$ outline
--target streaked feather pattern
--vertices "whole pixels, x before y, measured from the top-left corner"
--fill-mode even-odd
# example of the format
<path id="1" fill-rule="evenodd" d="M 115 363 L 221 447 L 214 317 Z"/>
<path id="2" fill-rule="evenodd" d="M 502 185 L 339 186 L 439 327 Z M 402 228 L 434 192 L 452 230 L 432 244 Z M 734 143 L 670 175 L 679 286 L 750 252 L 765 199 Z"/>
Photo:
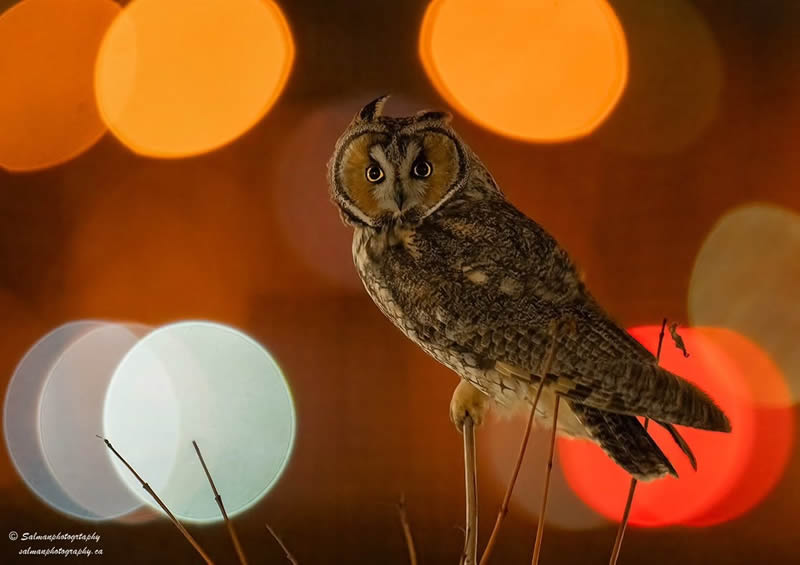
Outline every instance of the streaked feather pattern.
<path id="1" fill-rule="evenodd" d="M 571 411 L 566 411 L 584 427 L 581 435 L 595 441 L 625 470 L 644 481 L 676 472 L 636 417 L 645 415 L 665 427 L 695 466 L 694 454 L 672 424 L 729 432 L 728 418 L 702 390 L 656 364 L 653 356 L 605 313 L 587 290 L 569 256 L 546 231 L 507 201 L 482 163 L 457 136 L 439 112 L 422 112 L 415 118 L 387 118 L 367 106 L 368 121 L 358 117 L 338 142 L 330 171 L 332 196 L 355 231 L 352 256 L 367 291 L 386 316 L 422 349 L 502 404 L 508 404 L 509 394 L 521 400 L 529 398 L 529 389 L 543 378 L 550 395 L 563 395 Z M 376 193 L 397 195 L 394 206 L 387 197 L 363 207 L 357 204 L 365 194 L 363 183 L 348 188 L 346 180 L 355 166 L 364 167 L 364 155 L 351 155 L 368 134 L 372 144 L 381 144 L 381 155 L 393 156 L 389 175 L 395 184 L 375 188 Z M 557 353 L 548 375 L 536 374 L 550 345 L 550 324 L 566 318 L 574 321 L 575 331 L 558 334 Z M 408 180 L 412 160 L 431 159 L 434 173 L 428 185 L 424 179 Z"/>

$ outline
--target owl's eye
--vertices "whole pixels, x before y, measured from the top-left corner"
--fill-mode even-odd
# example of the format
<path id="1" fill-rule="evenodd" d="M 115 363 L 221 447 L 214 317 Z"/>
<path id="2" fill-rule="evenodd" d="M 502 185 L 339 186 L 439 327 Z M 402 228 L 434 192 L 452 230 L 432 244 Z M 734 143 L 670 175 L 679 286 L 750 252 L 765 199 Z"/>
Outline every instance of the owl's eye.
<path id="1" fill-rule="evenodd" d="M 380 182 L 384 179 L 385 175 L 381 167 L 377 165 L 370 165 L 366 170 L 365 175 L 367 180 L 371 183 L 376 184 Z"/>
<path id="2" fill-rule="evenodd" d="M 412 175 L 417 178 L 423 179 L 429 177 L 432 173 L 433 169 L 432 165 L 429 161 L 423 160 L 419 160 L 413 165 L 412 170 Z"/>

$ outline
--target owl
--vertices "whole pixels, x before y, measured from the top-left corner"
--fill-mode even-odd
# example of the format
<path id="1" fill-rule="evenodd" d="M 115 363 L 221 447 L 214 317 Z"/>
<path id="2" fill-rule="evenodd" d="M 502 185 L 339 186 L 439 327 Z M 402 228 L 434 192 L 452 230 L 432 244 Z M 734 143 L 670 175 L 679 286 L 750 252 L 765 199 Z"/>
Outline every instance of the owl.
<path id="1" fill-rule="evenodd" d="M 595 442 L 631 476 L 644 481 L 678 474 L 636 416 L 646 416 L 667 429 L 695 466 L 694 458 L 674 424 L 727 433 L 731 428 L 726 416 L 702 390 L 657 365 L 654 356 L 611 319 L 588 291 L 572 259 L 541 226 L 521 213 L 505 198 L 489 171 L 451 127 L 449 113 L 425 110 L 409 117 L 388 117 L 381 113 L 387 97 L 381 97 L 361 108 L 337 142 L 328 170 L 331 197 L 346 224 L 354 229 L 352 250 L 355 266 L 368 294 L 390 321 L 428 354 L 458 374 L 468 389 L 450 410 L 457 423 L 467 414 L 480 421 L 485 403 L 512 408 L 532 401 L 539 384 L 544 380 L 536 421 L 547 421 L 559 395 L 558 433 Z M 572 321 L 573 331 L 555 333 L 549 328 L 564 318 Z M 548 373 L 541 374 L 542 361 L 552 347 L 553 356 Z"/>

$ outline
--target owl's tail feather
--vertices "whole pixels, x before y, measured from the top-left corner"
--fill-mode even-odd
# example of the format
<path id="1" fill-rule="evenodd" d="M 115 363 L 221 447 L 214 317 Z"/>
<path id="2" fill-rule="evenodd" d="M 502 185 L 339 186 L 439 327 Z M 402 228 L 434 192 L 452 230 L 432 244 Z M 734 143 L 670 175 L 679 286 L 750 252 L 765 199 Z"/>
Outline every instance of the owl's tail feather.
<path id="1" fill-rule="evenodd" d="M 704 391 L 675 374 L 649 361 L 639 361 L 628 358 L 582 363 L 578 360 L 557 358 L 555 365 L 545 377 L 546 385 L 555 392 L 582 405 L 620 414 L 648 417 L 662 424 L 682 425 L 710 431 L 731 432 L 731 426 L 727 416 Z M 508 363 L 496 361 L 493 368 L 502 374 L 536 382 L 540 377 L 531 371 Z M 667 429 L 682 449 L 687 452 L 688 446 L 673 429 Z"/>
<path id="2" fill-rule="evenodd" d="M 573 412 L 586 428 L 590 436 L 607 454 L 614 461 L 633 477 L 641 481 L 649 481 L 669 475 L 678 476 L 673 466 L 636 417 L 627 415 L 603 411 L 572 401 L 568 401 Z"/>
<path id="3" fill-rule="evenodd" d="M 670 434 L 672 438 L 686 456 L 694 470 L 697 471 L 697 460 L 689 445 L 672 424 L 656 421 L 656 423 L 663 427 Z"/>
<path id="4" fill-rule="evenodd" d="M 623 359 L 589 367 L 585 374 L 574 374 L 574 370 L 559 371 L 557 366 L 547 378 L 553 380 L 554 390 L 582 404 L 613 412 L 648 417 L 659 422 L 681 425 L 712 431 L 730 432 L 731 426 L 726 415 L 704 391 L 680 377 L 652 363 Z M 604 375 L 599 379 L 587 377 L 586 374 Z"/>

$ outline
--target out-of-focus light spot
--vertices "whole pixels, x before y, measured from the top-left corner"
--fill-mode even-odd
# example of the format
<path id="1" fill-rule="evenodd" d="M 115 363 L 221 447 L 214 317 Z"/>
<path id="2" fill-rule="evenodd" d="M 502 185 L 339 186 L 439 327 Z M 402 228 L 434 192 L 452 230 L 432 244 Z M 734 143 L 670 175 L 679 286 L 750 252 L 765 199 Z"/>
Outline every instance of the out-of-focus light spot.
<path id="1" fill-rule="evenodd" d="M 0 287 L 0 335 L 5 336 L 0 341 L 0 389 L 5 391 L 8 387 L 19 361 L 30 347 L 42 334 L 43 328 L 37 316 L 30 310 L 30 306 L 15 294 Z M 17 486 L 22 480 L 13 463 L 9 451 L 5 449 L 0 449 L 0 489 Z"/>
<path id="2" fill-rule="evenodd" d="M 781 478 L 790 458 L 794 435 L 794 413 L 789 389 L 778 367 L 756 344 L 734 331 L 720 328 L 698 328 L 697 330 L 707 342 L 712 355 L 717 348 L 716 355 L 733 363 L 738 374 L 746 385 L 750 400 L 754 406 L 756 443 L 745 467 L 740 470 L 734 488 L 711 509 L 688 522 L 692 525 L 703 526 L 724 522 L 744 514 L 753 508 L 769 494 Z"/>
<path id="3" fill-rule="evenodd" d="M 482 126 L 502 135 L 526 141 L 546 142 L 567 140 L 588 134 L 606 118 L 617 102 L 625 86 L 628 69 L 628 54 L 623 30 L 613 10 L 605 0 L 573 0 L 569 2 L 554 2 L 550 0 L 521 0 L 499 4 L 480 0 L 433 0 L 425 13 L 420 35 L 420 55 L 426 71 L 437 90 L 459 111 Z"/>
<path id="4" fill-rule="evenodd" d="M 164 516 L 149 506 L 140 504 L 137 510 L 111 520 L 116 524 L 133 525 L 139 525 L 154 521 Z"/>
<path id="5" fill-rule="evenodd" d="M 50 372 L 43 390 L 39 406 L 40 432 L 43 452 L 50 471 L 66 493 L 92 516 L 102 520 L 126 515 L 141 506 L 141 502 L 118 477 L 107 455 L 105 447 L 94 435 L 102 432 L 103 420 L 103 406 L 107 387 L 118 363 L 149 329 L 143 326 L 128 326 L 108 324 L 93 329 L 73 342 L 60 356 Z M 88 517 L 85 512 L 78 517 Z"/>
<path id="6" fill-rule="evenodd" d="M 352 228 L 345 226 L 330 198 L 325 164 L 330 159 L 336 141 L 362 106 L 371 99 L 368 93 L 359 98 L 324 106 L 309 114 L 305 113 L 283 145 L 278 159 L 264 160 L 265 166 L 270 167 L 277 163 L 279 168 L 268 171 L 270 176 L 262 182 L 269 188 L 266 193 L 270 201 L 267 205 L 278 213 L 278 220 L 286 236 L 287 243 L 305 260 L 306 266 L 322 276 L 329 283 L 341 289 L 361 291 L 363 286 L 357 276 L 352 257 Z M 384 111 L 388 115 L 411 115 L 425 107 L 393 95 Z"/>
<path id="7" fill-rule="evenodd" d="M 287 79 L 294 55 L 291 33 L 282 12 L 273 2 L 262 0 L 171 0 L 133 0 L 113 23 L 102 44 L 96 67 L 96 93 L 101 115 L 112 132 L 126 145 L 138 153 L 160 157 L 181 157 L 210 151 L 235 139 L 255 124 L 275 102 Z"/>
<path id="8" fill-rule="evenodd" d="M 681 428 L 680 432 L 691 446 L 698 459 L 698 470 L 694 472 L 684 456 L 664 430 L 654 424 L 650 426 L 651 434 L 678 471 L 680 479 L 667 478 L 639 485 L 630 517 L 631 524 L 651 526 L 688 523 L 711 512 L 729 497 L 735 497 L 739 484 L 753 457 L 763 457 L 763 446 L 756 444 L 757 416 L 747 383 L 741 374 L 742 369 L 725 356 L 698 331 L 687 327 L 681 334 L 692 357 L 685 359 L 680 351 L 671 345 L 667 336 L 660 364 L 706 390 L 730 418 L 733 432 L 728 434 Z M 559 445 L 562 465 L 569 484 L 584 501 L 601 514 L 615 520 L 621 517 L 630 477 L 610 460 L 596 445 L 584 441 L 562 440 Z M 652 326 L 632 329 L 631 334 L 653 352 L 657 346 L 659 327 Z M 744 480 L 762 483 L 761 477 L 748 475 Z"/>
<path id="9" fill-rule="evenodd" d="M 136 319 L 151 323 L 190 318 L 214 319 L 228 323 L 243 324 L 249 318 L 251 294 L 257 286 L 253 248 L 258 244 L 253 235 L 261 213 L 258 207 L 252 206 L 242 188 L 216 171 L 202 167 L 174 168 L 156 162 L 129 175 L 119 184 L 101 186 L 94 196 L 82 202 L 82 220 L 73 233 L 70 245 L 65 297 L 69 313 L 91 312 L 112 319 Z"/>
<path id="10" fill-rule="evenodd" d="M 501 417 L 493 418 L 481 431 L 489 438 L 481 442 L 488 446 L 489 470 L 491 481 L 496 491 L 495 499 L 500 500 L 505 492 L 511 472 L 516 461 L 520 443 L 529 414 L 521 412 L 514 415 L 513 419 Z M 516 513 L 519 506 L 527 517 L 534 519 L 538 516 L 543 492 L 545 465 L 549 449 L 550 429 L 534 427 L 530 436 L 524 462 L 515 487 L 511 512 Z M 551 474 L 548 509 L 545 519 L 547 523 L 567 530 L 583 530 L 601 527 L 608 524 L 607 520 L 589 508 L 569 487 L 559 465 L 554 467 Z"/>
<path id="11" fill-rule="evenodd" d="M 610 0 L 625 30 L 630 54 L 629 80 L 625 92 L 616 109 L 595 135 L 606 146 L 632 153 L 653 153 L 660 154 L 678 151 L 689 145 L 703 132 L 716 115 L 723 81 L 721 58 L 716 42 L 702 15 L 692 3 L 684 0 Z"/>
<path id="12" fill-rule="evenodd" d="M 698 327 L 693 330 L 701 334 L 707 344 L 712 345 L 718 350 L 718 354 L 735 364 L 741 375 L 742 381 L 746 386 L 746 401 L 751 402 L 758 408 L 773 409 L 773 408 L 786 409 L 791 407 L 792 401 L 791 391 L 779 368 L 766 352 L 753 341 L 740 333 L 731 329 L 715 327 Z"/>
<path id="13" fill-rule="evenodd" d="M 184 322 L 162 327 L 149 334 L 133 347 L 119 365 L 112 379 L 105 402 L 104 433 L 144 479 L 149 481 L 169 508 L 180 518 L 197 521 L 220 520 L 219 510 L 191 443 L 197 441 L 229 514 L 241 512 L 257 501 L 273 486 L 286 465 L 294 440 L 296 416 L 287 383 L 270 355 L 256 342 L 232 328 L 207 322 Z M 117 471 L 134 492 L 142 491 L 138 482 L 120 462 L 113 460 Z M 174 465 L 164 461 L 167 451 L 174 455 Z M 155 504 L 142 492 L 144 502 Z"/>
<path id="14" fill-rule="evenodd" d="M 44 456 L 40 436 L 39 405 L 41 396 L 51 369 L 68 347 L 86 333 L 103 325 L 99 322 L 81 321 L 63 325 L 44 336 L 27 352 L 18 365 L 8 385 L 4 404 L 3 427 L 7 448 L 18 473 L 32 491 L 48 504 L 62 512 L 95 520 L 96 515 L 88 511 L 68 496 L 52 474 Z"/>
<path id="15" fill-rule="evenodd" d="M 800 401 L 800 348 L 797 343 L 800 325 L 800 214 L 775 206 L 764 204 L 751 204 L 736 209 L 723 216 L 711 230 L 697 256 L 691 277 L 688 300 L 690 320 L 694 325 L 706 325 L 730 328 L 752 339 L 777 362 L 789 384 L 793 400 Z"/>
<path id="16" fill-rule="evenodd" d="M 0 0 L 0 14 L 1 14 L 11 7 L 20 2 L 20 0 Z"/>
<path id="17" fill-rule="evenodd" d="M 3 84 L 0 95 L 0 166 L 13 171 L 29 171 L 57 165 L 76 157 L 97 142 L 106 130 L 94 104 L 93 72 L 95 59 L 104 33 L 121 8 L 112 0 L 86 0 L 68 3 L 60 0 L 25 0 L 4 11 L 0 17 L 0 72 Z"/>

